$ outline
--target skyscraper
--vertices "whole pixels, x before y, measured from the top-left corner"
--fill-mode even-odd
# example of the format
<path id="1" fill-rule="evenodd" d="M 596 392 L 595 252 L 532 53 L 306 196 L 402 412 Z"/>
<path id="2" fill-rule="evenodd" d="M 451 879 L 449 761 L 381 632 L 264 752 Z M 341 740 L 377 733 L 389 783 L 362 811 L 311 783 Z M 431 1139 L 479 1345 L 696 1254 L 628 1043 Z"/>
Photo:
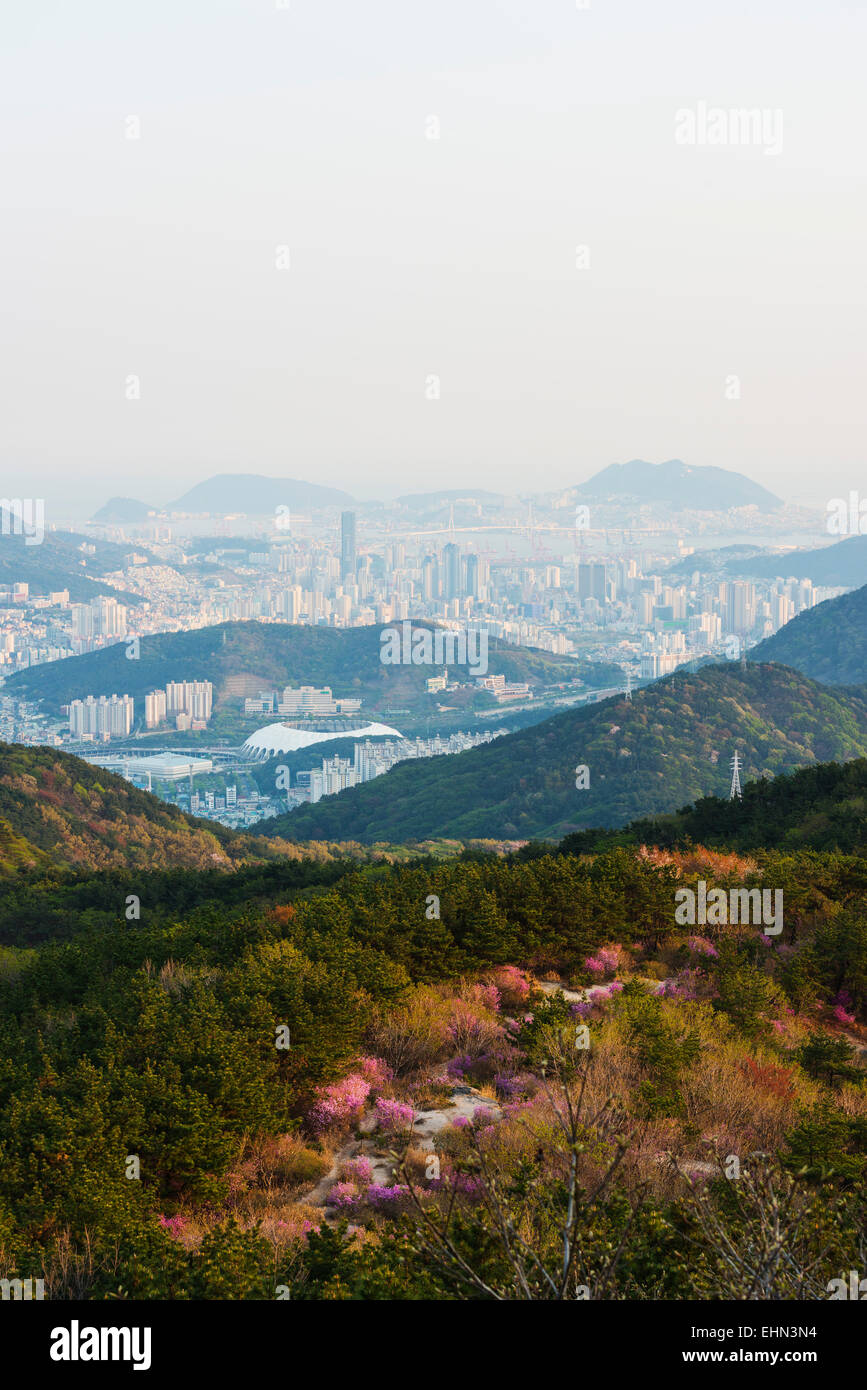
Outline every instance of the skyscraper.
<path id="1" fill-rule="evenodd" d="M 430 555 L 425 556 L 422 568 L 422 580 L 423 596 L 426 601 L 431 601 L 439 597 L 440 590 L 439 567 L 436 555 Z"/>
<path id="2" fill-rule="evenodd" d="M 580 563 L 578 567 L 578 595 L 579 599 L 595 598 L 599 603 L 604 603 L 606 596 L 606 568 L 603 563 Z"/>
<path id="3" fill-rule="evenodd" d="M 354 579 L 356 566 L 356 514 L 351 511 L 343 511 L 341 515 L 341 558 L 340 575 L 343 580 L 350 578 Z"/>
<path id="4" fill-rule="evenodd" d="M 461 596 L 461 557 L 459 545 L 453 543 L 447 543 L 443 550 L 443 596 L 447 601 Z"/>
<path id="5" fill-rule="evenodd" d="M 479 598 L 479 558 L 477 554 L 471 553 L 466 556 L 466 583 L 465 587 L 467 596 L 474 598 Z"/>

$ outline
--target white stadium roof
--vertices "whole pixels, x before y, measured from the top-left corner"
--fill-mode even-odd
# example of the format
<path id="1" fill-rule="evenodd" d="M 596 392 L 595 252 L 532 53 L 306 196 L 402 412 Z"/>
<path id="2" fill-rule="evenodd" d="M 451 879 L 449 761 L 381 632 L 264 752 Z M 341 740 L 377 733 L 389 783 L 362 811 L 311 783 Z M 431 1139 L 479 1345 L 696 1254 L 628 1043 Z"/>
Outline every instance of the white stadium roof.
<path id="1" fill-rule="evenodd" d="M 275 723 L 264 727 L 250 736 L 243 745 L 244 750 L 252 755 L 265 759 L 278 753 L 289 753 L 325 741 L 343 738 L 404 737 L 397 729 L 378 723 L 369 723 L 361 728 L 318 732 L 298 729 L 283 723 Z"/>

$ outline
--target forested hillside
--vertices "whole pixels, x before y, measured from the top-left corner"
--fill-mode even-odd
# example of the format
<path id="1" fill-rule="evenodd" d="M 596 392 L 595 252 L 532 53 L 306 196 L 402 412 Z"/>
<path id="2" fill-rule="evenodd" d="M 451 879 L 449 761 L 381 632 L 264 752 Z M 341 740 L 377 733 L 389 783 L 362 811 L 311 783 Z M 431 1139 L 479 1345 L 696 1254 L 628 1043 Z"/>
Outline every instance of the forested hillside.
<path id="1" fill-rule="evenodd" d="M 860 685 L 867 682 L 867 584 L 855 591 L 827 601 L 803 612 L 749 652 L 749 660 L 761 662 L 777 662 L 794 668 L 816 680 L 835 685 Z"/>
<path id="2" fill-rule="evenodd" d="M 18 875 L 34 868 L 83 871 L 109 869 L 227 868 L 246 862 L 259 862 L 301 854 L 296 846 L 235 832 L 215 822 L 193 818 L 112 773 L 52 749 L 0 744 L 0 878 Z M 327 846 L 316 847 L 322 857 L 332 857 Z"/>
<path id="3" fill-rule="evenodd" d="M 741 799 L 706 797 L 671 814 L 634 821 L 619 831 L 591 830 L 567 836 L 560 848 L 573 853 L 599 852 L 617 845 L 653 845 L 671 848 L 696 843 L 744 852 L 764 848 L 795 850 L 806 849 L 867 854 L 867 760 L 862 758 L 844 764 L 828 763 L 771 779 L 758 779 L 743 786 Z"/>
<path id="4" fill-rule="evenodd" d="M 55 886 L 55 909 L 80 926 L 73 936 L 0 951 L 0 1277 L 43 1277 L 47 1298 L 275 1299 L 819 1298 L 856 1259 L 864 1218 L 867 1104 L 860 1052 L 867 987 L 866 860 L 763 854 L 761 863 L 699 851 L 655 859 L 618 849 L 594 859 L 548 855 L 342 872 L 299 866 L 294 884 L 278 866 L 246 872 L 222 905 L 208 875 L 197 906 L 194 879 L 141 874 L 142 919 L 108 921 L 112 877 L 92 889 L 103 905 L 85 908 L 82 885 Z M 685 930 L 674 922 L 675 892 L 700 878 L 725 888 L 771 885 L 785 893 L 785 929 L 775 938 L 752 926 Z M 518 1256 L 502 1238 L 504 1221 L 528 1233 Z M 786 1245 L 786 1262 L 773 1259 L 764 1241 L 775 1228 Z"/>
<path id="5" fill-rule="evenodd" d="M 744 779 L 788 772 L 807 764 L 867 756 L 867 693 L 828 689 L 783 666 L 727 664 L 676 674 L 634 693 L 630 702 L 621 696 L 566 712 L 483 747 L 452 757 L 402 764 L 376 780 L 257 826 L 264 833 L 299 839 L 357 839 L 363 842 L 416 840 L 430 836 L 529 838 L 558 838 L 573 829 L 624 825 L 641 814 L 671 811 L 693 798 L 726 794 L 730 780 L 729 762 L 737 748 Z M 588 786 L 578 789 L 576 769 L 586 767 Z"/>
<path id="6" fill-rule="evenodd" d="M 340 629 L 253 621 L 228 623 L 185 632 L 159 634 L 141 639 L 139 659 L 129 660 L 123 642 L 88 654 L 38 666 L 9 677 L 7 690 L 25 699 L 43 701 L 52 708 L 89 694 L 125 692 L 142 702 L 146 693 L 171 681 L 211 680 L 217 705 L 233 693 L 230 677 L 250 677 L 253 689 L 282 689 L 286 684 L 330 686 L 336 696 L 362 697 L 365 713 L 418 700 L 424 694 L 426 679 L 437 672 L 429 666 L 385 665 L 381 660 L 380 626 Z M 491 674 L 502 674 L 510 681 L 552 683 L 579 678 L 600 687 L 622 677 L 619 667 L 578 662 L 570 658 L 490 640 L 488 662 Z M 432 625 L 416 622 L 416 628 Z M 453 663 L 455 674 L 462 668 Z"/>

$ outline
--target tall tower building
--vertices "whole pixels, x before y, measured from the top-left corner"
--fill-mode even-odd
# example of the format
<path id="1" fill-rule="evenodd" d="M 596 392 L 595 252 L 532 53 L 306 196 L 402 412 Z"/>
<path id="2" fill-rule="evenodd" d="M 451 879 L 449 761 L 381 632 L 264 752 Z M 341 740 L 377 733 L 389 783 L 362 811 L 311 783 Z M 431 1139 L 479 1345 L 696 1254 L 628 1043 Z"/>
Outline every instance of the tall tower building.
<path id="1" fill-rule="evenodd" d="M 351 511 L 343 511 L 341 515 L 341 553 L 340 576 L 344 580 L 355 575 L 356 563 L 356 514 Z"/>
<path id="2" fill-rule="evenodd" d="M 422 578 L 423 596 L 426 601 L 430 601 L 439 597 L 440 590 L 439 567 L 436 556 L 428 554 L 424 559 L 422 569 Z"/>
<path id="3" fill-rule="evenodd" d="M 461 593 L 461 557 L 459 545 L 449 542 L 443 549 L 443 596 L 447 601 L 459 597 Z"/>
<path id="4" fill-rule="evenodd" d="M 472 553 L 467 555 L 466 560 L 466 583 L 465 587 L 467 596 L 474 598 L 479 598 L 480 577 L 479 572 L 479 558 L 477 554 Z"/>
<path id="5" fill-rule="evenodd" d="M 578 595 L 579 599 L 595 598 L 599 603 L 604 603 L 606 596 L 606 568 L 604 564 L 590 562 L 592 563 L 580 563 L 578 567 Z"/>

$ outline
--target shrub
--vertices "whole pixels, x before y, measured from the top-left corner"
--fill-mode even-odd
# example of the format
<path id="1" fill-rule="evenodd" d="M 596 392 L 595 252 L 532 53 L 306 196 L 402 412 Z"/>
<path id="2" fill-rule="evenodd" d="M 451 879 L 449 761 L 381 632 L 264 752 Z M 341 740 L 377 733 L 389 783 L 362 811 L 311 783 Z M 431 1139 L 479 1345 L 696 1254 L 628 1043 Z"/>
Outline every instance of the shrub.
<path id="1" fill-rule="evenodd" d="M 397 1214 L 409 1193 L 408 1187 L 401 1184 L 395 1184 L 391 1186 L 373 1184 L 367 1189 L 366 1198 L 370 1205 L 380 1212 L 385 1215 Z"/>
<path id="2" fill-rule="evenodd" d="M 661 997 L 685 1000 L 696 1000 L 699 996 L 700 988 L 704 981 L 704 977 L 701 971 L 696 969 L 684 969 L 674 978 L 666 981 L 657 986 L 655 993 Z"/>
<path id="3" fill-rule="evenodd" d="M 384 1131 L 392 1133 L 406 1130 L 411 1127 L 414 1119 L 414 1112 L 412 1107 L 396 1100 L 381 1098 L 376 1101 L 375 1109 L 378 1126 Z"/>
<path id="4" fill-rule="evenodd" d="M 501 1004 L 500 990 L 496 984 L 475 982 L 470 984 L 462 984 L 460 995 L 461 999 L 471 1006 L 475 1006 L 483 1010 L 487 1010 L 495 1013 L 499 1011 Z"/>
<path id="5" fill-rule="evenodd" d="M 812 1033 L 795 1054 L 800 1064 L 808 1074 L 835 1087 L 845 1080 L 863 1080 L 865 1074 L 852 1064 L 855 1056 L 854 1049 L 846 1039 L 833 1038 L 823 1033 Z"/>
<path id="6" fill-rule="evenodd" d="M 309 1114 L 309 1121 L 313 1128 L 319 1131 L 338 1125 L 344 1124 L 360 1114 L 369 1096 L 371 1084 L 359 1073 L 351 1073 L 342 1080 L 320 1089 L 317 1095 L 317 1099 Z"/>
<path id="7" fill-rule="evenodd" d="M 289 1186 L 302 1186 L 317 1182 L 329 1169 L 328 1159 L 322 1154 L 295 1141 L 288 1144 L 284 1143 L 278 1148 L 278 1156 L 273 1171 L 276 1178 Z"/>
<path id="8" fill-rule="evenodd" d="M 450 1049 L 450 1038 L 448 1026 L 449 1008 L 445 1000 L 432 988 L 420 987 L 411 993 L 401 1006 L 380 1017 L 371 1030 L 370 1040 L 377 1053 L 385 1060 L 395 1076 L 402 1077 L 444 1060 Z"/>
<path id="9" fill-rule="evenodd" d="M 647 1073 L 639 1088 L 641 1108 L 646 1118 L 683 1113 L 683 1099 L 678 1085 L 682 1071 L 699 1055 L 700 1041 L 694 1032 L 678 1034 L 663 1016 L 661 1004 L 657 998 L 643 993 L 640 986 L 632 985 L 625 992 L 625 1015 L 629 1040 L 642 1067 Z"/>
<path id="10" fill-rule="evenodd" d="M 585 968 L 592 976 L 601 980 L 608 976 L 614 975 L 623 965 L 623 949 L 619 943 L 615 943 L 607 947 L 601 947 L 594 956 L 587 957 L 584 962 Z"/>
<path id="11" fill-rule="evenodd" d="M 789 1069 L 772 1063 L 760 1063 L 749 1057 L 741 1061 L 740 1068 L 749 1079 L 758 1087 L 781 1099 L 791 1099 L 795 1093 L 794 1077 Z"/>
<path id="12" fill-rule="evenodd" d="M 373 1167 L 370 1159 L 362 1156 L 344 1161 L 340 1168 L 341 1179 L 362 1186 L 367 1186 L 372 1182 L 373 1174 Z"/>
<path id="13" fill-rule="evenodd" d="M 328 1192 L 326 1199 L 326 1204 L 342 1210 L 352 1210 L 357 1206 L 360 1194 L 354 1182 L 344 1181 L 335 1183 Z"/>
<path id="14" fill-rule="evenodd" d="M 501 1007 L 508 1009 L 517 1009 L 526 1003 L 531 991 L 529 978 L 526 972 L 511 965 L 501 967 L 492 977 L 499 991 Z"/>
<path id="15" fill-rule="evenodd" d="M 726 958 L 717 975 L 718 996 L 714 1006 L 729 1016 L 737 1028 L 749 1036 L 755 1035 L 765 1026 L 768 1014 L 777 1012 L 783 1000 L 781 989 L 758 968 L 732 954 Z"/>
<path id="16" fill-rule="evenodd" d="M 383 1059 L 375 1056 L 361 1056 L 354 1068 L 370 1085 L 371 1092 L 380 1092 L 393 1078 L 394 1074 L 392 1070 Z"/>
<path id="17" fill-rule="evenodd" d="M 453 1046 L 459 1051 L 478 1057 L 485 1053 L 491 1052 L 504 1036 L 502 1025 L 497 1021 L 487 1018 L 467 1001 L 460 999 L 453 1002 L 451 1015 L 448 1025 L 448 1033 Z"/>

